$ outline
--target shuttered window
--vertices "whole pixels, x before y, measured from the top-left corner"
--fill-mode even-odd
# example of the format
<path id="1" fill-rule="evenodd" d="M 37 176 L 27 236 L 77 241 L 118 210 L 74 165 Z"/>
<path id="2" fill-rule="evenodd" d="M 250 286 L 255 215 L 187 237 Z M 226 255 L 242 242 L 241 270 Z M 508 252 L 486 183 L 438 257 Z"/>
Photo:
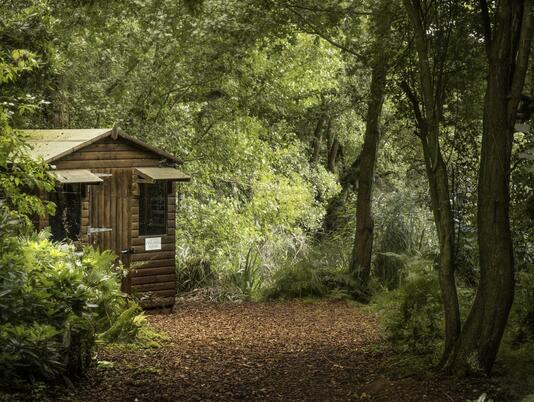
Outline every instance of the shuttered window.
<path id="1" fill-rule="evenodd" d="M 167 202 L 167 182 L 163 181 L 151 184 L 147 183 L 140 184 L 139 215 L 139 235 L 143 236 L 154 235 L 162 235 L 166 234 L 166 230 L 167 224 L 166 220 Z"/>

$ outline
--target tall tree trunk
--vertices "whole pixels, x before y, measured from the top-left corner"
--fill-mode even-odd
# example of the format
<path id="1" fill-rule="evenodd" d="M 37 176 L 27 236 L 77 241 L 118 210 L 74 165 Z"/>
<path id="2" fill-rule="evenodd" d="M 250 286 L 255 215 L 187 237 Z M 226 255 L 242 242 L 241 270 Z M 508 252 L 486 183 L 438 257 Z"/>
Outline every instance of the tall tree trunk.
<path id="1" fill-rule="evenodd" d="M 445 338 L 443 354 L 440 365 L 444 364 L 451 352 L 460 332 L 461 327 L 459 305 L 455 281 L 454 240 L 455 229 L 450 198 L 447 170 L 440 148 L 440 128 L 441 112 L 443 104 L 443 89 L 439 84 L 441 77 L 433 77 L 428 46 L 427 29 L 424 22 L 424 12 L 420 0 L 403 0 L 407 12 L 415 32 L 415 43 L 418 56 L 418 72 L 423 104 L 422 111 L 416 96 L 405 82 L 403 86 L 414 108 L 414 112 L 418 123 L 430 192 L 432 208 L 440 248 L 439 263 L 439 280 L 444 311 L 445 323 Z M 447 53 L 445 49 L 441 56 L 443 60 L 434 61 L 435 63 L 444 64 Z"/>
<path id="2" fill-rule="evenodd" d="M 363 290 L 367 289 L 371 268 L 371 258 L 373 243 L 374 224 L 372 214 L 372 195 L 376 161 L 380 136 L 380 121 L 385 93 L 388 65 L 388 53 L 386 48 L 391 29 L 392 14 L 390 10 L 391 2 L 387 0 L 382 0 L 377 11 L 375 20 L 376 32 L 369 99 L 367 106 L 366 127 L 363 146 L 360 156 L 360 169 L 356 213 L 356 230 L 352 256 L 349 269 L 359 282 Z"/>
<path id="3" fill-rule="evenodd" d="M 534 0 L 504 0 L 500 2 L 492 24 L 486 2 L 482 0 L 481 5 L 489 69 L 486 92 L 478 189 L 478 206 L 477 217 L 480 266 L 480 279 L 475 300 L 459 340 L 447 365 L 448 370 L 460 375 L 472 372 L 490 372 L 497 354 L 513 300 L 514 292 L 514 270 L 513 251 L 509 217 L 509 190 L 510 164 L 514 127 L 519 101 L 524 83 L 533 31 L 534 9 Z"/>
<path id="4" fill-rule="evenodd" d="M 47 112 L 47 127 L 52 128 L 67 128 L 69 123 L 66 102 L 63 95 L 63 77 L 59 75 L 55 75 L 50 82 L 49 95 L 51 103 L 48 108 Z"/>

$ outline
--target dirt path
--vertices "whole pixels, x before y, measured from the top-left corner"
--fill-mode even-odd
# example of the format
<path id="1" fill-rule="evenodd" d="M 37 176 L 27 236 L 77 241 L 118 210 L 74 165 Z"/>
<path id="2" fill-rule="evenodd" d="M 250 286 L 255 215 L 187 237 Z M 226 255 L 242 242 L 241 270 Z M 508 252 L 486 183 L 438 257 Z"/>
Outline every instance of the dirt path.
<path id="1" fill-rule="evenodd" d="M 87 380 L 76 386 L 77 391 L 66 398 L 83 401 L 226 401 L 230 400 L 331 401 L 357 400 L 390 401 L 465 401 L 467 396 L 475 397 L 459 384 L 413 377 L 398 379 L 386 378 L 384 374 L 392 360 L 376 347 L 380 339 L 376 317 L 365 309 L 342 303 L 307 304 L 298 302 L 278 303 L 212 304 L 178 304 L 175 314 L 153 316 L 149 318 L 154 327 L 170 335 L 170 341 L 160 348 L 100 351 L 98 359 L 112 362 L 112 367 L 92 368 Z"/>

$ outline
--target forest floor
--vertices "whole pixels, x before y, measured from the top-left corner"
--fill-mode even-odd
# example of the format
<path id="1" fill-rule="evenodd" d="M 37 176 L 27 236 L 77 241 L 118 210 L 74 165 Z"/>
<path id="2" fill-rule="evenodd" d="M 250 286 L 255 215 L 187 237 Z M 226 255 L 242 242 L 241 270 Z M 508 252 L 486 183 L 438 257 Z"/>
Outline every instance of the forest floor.
<path id="1" fill-rule="evenodd" d="M 395 368 L 398 361 L 394 354 L 383 349 L 377 315 L 367 308 L 344 302 L 273 302 L 269 303 L 190 303 L 178 304 L 173 314 L 149 316 L 149 321 L 155 329 L 169 335 L 160 347 L 147 348 L 133 347 L 102 348 L 98 354 L 99 364 L 90 371 L 86 378 L 69 391 L 57 390 L 51 398 L 55 400 L 100 401 L 216 401 L 243 400 L 318 401 L 464 401 L 477 398 L 482 392 L 484 385 L 471 382 L 459 382 L 427 373 L 405 375 Z"/>

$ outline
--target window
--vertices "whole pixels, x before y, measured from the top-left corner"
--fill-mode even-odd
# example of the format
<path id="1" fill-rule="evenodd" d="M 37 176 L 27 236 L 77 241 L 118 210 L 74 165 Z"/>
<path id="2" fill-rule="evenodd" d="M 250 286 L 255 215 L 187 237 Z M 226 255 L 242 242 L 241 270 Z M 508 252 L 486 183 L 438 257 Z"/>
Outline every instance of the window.
<path id="1" fill-rule="evenodd" d="M 81 192 L 82 184 L 64 184 L 55 191 L 50 193 L 49 199 L 56 205 L 56 212 L 54 216 L 50 216 L 49 221 L 52 234 L 53 241 L 61 241 L 69 239 L 75 241 L 79 239 L 81 224 L 81 200 L 82 196 Z"/>
<path id="2" fill-rule="evenodd" d="M 167 218 L 166 220 L 167 202 L 167 181 L 162 181 L 151 184 L 144 183 L 140 184 L 139 215 L 139 233 L 141 236 L 152 235 L 161 235 L 166 234 Z"/>

